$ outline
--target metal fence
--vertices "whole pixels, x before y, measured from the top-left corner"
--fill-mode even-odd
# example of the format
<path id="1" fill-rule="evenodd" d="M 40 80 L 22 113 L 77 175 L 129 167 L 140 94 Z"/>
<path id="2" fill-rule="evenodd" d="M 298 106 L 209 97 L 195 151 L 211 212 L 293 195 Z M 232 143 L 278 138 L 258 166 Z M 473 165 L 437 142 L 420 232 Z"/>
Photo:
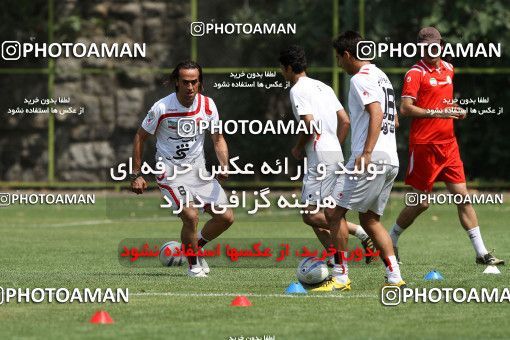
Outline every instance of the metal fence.
<path id="1" fill-rule="evenodd" d="M 118 190 L 128 183 L 63 182 L 55 180 L 55 117 L 50 114 L 47 127 L 48 155 L 47 180 L 38 182 L 0 182 L 0 187 L 27 188 L 31 187 L 36 188 L 112 188 Z M 48 97 L 53 97 L 55 93 L 55 80 L 57 73 L 54 60 L 49 58 L 46 68 L 0 68 L 0 74 L 9 75 L 47 75 Z M 351 13 L 356 3 L 351 0 L 330 0 L 332 14 L 331 31 L 331 37 L 339 35 L 341 24 L 340 18 L 341 14 L 352 19 Z M 331 53 L 331 67 L 309 67 L 309 73 L 330 74 L 332 87 L 337 95 L 347 87 L 341 88 L 340 77 L 343 73 L 337 64 L 334 52 Z M 233 72 L 250 72 L 279 71 L 273 67 L 219 67 L 203 68 L 203 74 L 227 74 Z M 504 67 L 470 67 L 466 68 L 458 67 L 455 72 L 465 74 L 510 74 L 510 68 Z M 54 42 L 55 10 L 55 0 L 48 0 L 48 43 Z M 357 4 L 358 20 L 358 31 L 365 37 L 365 0 L 358 0 Z M 510 183 L 503 182 L 491 183 L 478 181 L 469 183 L 471 187 L 496 188 L 510 188 Z M 191 22 L 197 21 L 200 8 L 198 0 L 190 0 L 190 16 Z M 199 54 L 197 38 L 190 35 L 191 42 L 190 55 L 191 59 L 196 60 Z M 107 70 L 87 67 L 78 71 L 84 74 L 97 74 L 105 72 L 119 72 L 115 68 Z M 172 69 L 143 67 L 138 69 L 137 72 L 160 73 L 169 73 Z M 385 73 L 392 74 L 403 74 L 409 69 L 401 67 L 392 67 L 383 69 Z M 282 188 L 293 188 L 296 183 L 274 182 L 266 184 Z M 237 186 L 246 187 L 253 186 L 253 183 L 238 182 L 240 183 L 230 183 L 229 186 Z M 403 182 L 396 183 L 396 188 L 403 188 Z M 345 82 L 349 78 L 345 77 Z"/>

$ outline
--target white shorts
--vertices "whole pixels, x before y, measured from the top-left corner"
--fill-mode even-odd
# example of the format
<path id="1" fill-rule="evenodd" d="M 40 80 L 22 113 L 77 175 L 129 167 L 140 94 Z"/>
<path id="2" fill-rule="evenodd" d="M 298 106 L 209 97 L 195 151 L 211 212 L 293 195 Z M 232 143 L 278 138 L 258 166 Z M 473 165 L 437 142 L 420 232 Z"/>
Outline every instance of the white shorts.
<path id="1" fill-rule="evenodd" d="M 338 175 L 334 173 L 338 168 L 338 164 L 331 164 L 327 165 L 325 178 L 321 180 L 318 180 L 317 177 L 322 175 L 318 173 L 316 168 L 310 168 L 305 176 L 304 175 L 301 197 L 301 203 L 305 203 L 306 200 L 308 200 L 310 205 L 316 205 L 317 201 L 321 202 L 327 197 L 331 195 L 332 193 L 338 177 Z"/>
<path id="2" fill-rule="evenodd" d="M 384 173 L 378 174 L 371 181 L 366 178 L 372 175 L 367 173 L 359 175 L 357 179 L 352 179 L 351 175 L 345 174 L 340 175 L 334 188 L 332 195 L 335 200 L 337 205 L 347 209 L 365 213 L 369 210 L 382 217 L 386 205 L 395 179 L 398 174 L 399 167 L 388 165 L 377 165 L 377 170 L 382 172 L 382 167 L 386 167 Z"/>
<path id="3" fill-rule="evenodd" d="M 206 170 L 204 160 L 195 160 L 192 164 L 192 170 L 185 174 L 177 175 L 174 179 L 168 180 L 167 177 L 174 175 L 174 164 L 165 160 L 165 173 L 160 176 L 156 176 L 157 183 L 163 196 L 167 197 L 172 203 L 172 207 L 180 207 L 181 202 L 185 204 L 189 201 L 199 203 L 197 196 L 207 205 L 216 204 L 214 205 L 228 203 L 226 195 L 222 187 L 216 179 L 206 180 L 201 179 L 199 175 L 199 169 L 203 169 L 203 173 L 207 173 L 207 177 L 211 174 Z M 177 170 L 182 170 L 182 167 L 176 166 Z"/>

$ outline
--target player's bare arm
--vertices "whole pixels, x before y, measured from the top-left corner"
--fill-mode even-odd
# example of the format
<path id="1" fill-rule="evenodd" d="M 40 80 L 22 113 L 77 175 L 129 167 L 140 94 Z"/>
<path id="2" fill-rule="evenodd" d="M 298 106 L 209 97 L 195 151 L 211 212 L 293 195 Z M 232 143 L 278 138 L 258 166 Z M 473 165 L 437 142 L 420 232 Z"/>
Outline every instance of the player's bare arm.
<path id="1" fill-rule="evenodd" d="M 458 113 L 458 119 L 462 119 L 466 118 L 467 112 L 467 110 L 461 107 L 456 103 L 455 102 L 452 106 L 454 112 Z"/>
<path id="2" fill-rule="evenodd" d="M 135 136 L 133 144 L 133 171 L 131 183 L 131 190 L 137 194 L 142 194 L 145 189 L 147 188 L 147 184 L 144 178 L 140 174 L 141 167 L 142 163 L 143 147 L 145 141 L 150 134 L 142 128 L 139 128 Z"/>
<path id="3" fill-rule="evenodd" d="M 346 138 L 350 128 L 350 120 L 345 110 L 341 110 L 337 111 L 337 136 L 340 143 L 341 144 L 343 144 Z"/>
<path id="4" fill-rule="evenodd" d="M 228 170 L 229 162 L 228 146 L 222 134 L 215 133 L 211 135 L 216 155 L 220 164 L 221 168 L 224 170 Z M 218 179 L 223 180 L 228 179 L 228 173 L 218 174 Z"/>
<path id="5" fill-rule="evenodd" d="M 304 148 L 306 144 L 309 140 L 311 138 L 312 134 L 310 134 L 311 130 L 311 123 L 313 120 L 313 116 L 314 115 L 311 114 L 307 115 L 303 115 L 299 117 L 305 122 L 306 130 L 309 133 L 302 132 L 300 133 L 297 141 L 294 147 L 291 151 L 291 152 L 293 156 L 294 157 L 299 160 L 303 158 L 303 155 L 302 155 Z"/>
<path id="6" fill-rule="evenodd" d="M 400 111 L 402 115 L 406 117 L 425 118 L 443 118 L 447 119 L 450 118 L 455 119 L 459 119 L 463 115 L 460 109 L 455 107 L 449 107 L 441 110 L 435 110 L 432 114 L 430 110 L 418 107 L 414 103 L 414 99 L 409 97 L 402 97 L 401 102 Z M 435 111 L 440 111 L 436 113 Z"/>
<path id="7" fill-rule="evenodd" d="M 381 127 L 383 119 L 383 113 L 380 102 L 374 102 L 369 104 L 365 105 L 365 109 L 369 114 L 369 124 L 368 129 L 367 138 L 365 142 L 363 153 L 357 157 L 355 163 L 355 167 L 359 169 L 361 166 L 361 160 L 364 159 L 365 167 L 371 160 L 371 156 L 378 139 L 381 131 Z"/>

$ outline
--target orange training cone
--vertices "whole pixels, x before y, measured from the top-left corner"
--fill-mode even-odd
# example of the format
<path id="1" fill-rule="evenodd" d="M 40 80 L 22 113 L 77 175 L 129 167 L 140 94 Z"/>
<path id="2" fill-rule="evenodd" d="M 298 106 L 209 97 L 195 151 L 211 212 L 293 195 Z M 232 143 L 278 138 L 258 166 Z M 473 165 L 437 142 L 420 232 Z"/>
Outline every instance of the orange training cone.
<path id="1" fill-rule="evenodd" d="M 114 323 L 113 319 L 110 316 L 108 312 L 104 311 L 97 311 L 92 317 L 89 322 L 91 323 L 98 324 L 110 324 Z"/>
<path id="2" fill-rule="evenodd" d="M 236 306 L 245 307 L 252 306 L 251 302 L 250 302 L 246 296 L 240 295 L 241 296 L 237 296 L 231 303 L 231 306 Z"/>

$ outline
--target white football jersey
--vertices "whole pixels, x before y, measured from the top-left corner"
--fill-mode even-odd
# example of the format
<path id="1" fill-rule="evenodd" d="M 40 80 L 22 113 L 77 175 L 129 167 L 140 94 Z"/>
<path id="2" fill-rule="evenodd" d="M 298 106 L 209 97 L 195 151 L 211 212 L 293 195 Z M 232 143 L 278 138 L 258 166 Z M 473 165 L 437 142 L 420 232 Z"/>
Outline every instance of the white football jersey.
<path id="1" fill-rule="evenodd" d="M 181 137 L 177 132 L 179 120 L 184 119 L 188 120 L 192 119 L 196 122 L 201 120 L 218 121 L 219 117 L 215 103 L 212 99 L 199 93 L 196 95 L 192 106 L 188 108 L 181 105 L 176 96 L 175 92 L 155 102 L 142 123 L 142 128 L 151 134 L 155 135 L 157 140 L 156 146 L 158 155 L 175 164 L 190 163 L 198 157 L 204 158 L 203 152 L 204 138 L 204 133 L 197 133 L 189 137 Z"/>
<path id="2" fill-rule="evenodd" d="M 337 116 L 336 112 L 343 109 L 343 108 L 332 88 L 317 80 L 307 77 L 300 77 L 296 83 L 290 90 L 290 98 L 294 115 L 299 122 L 301 115 L 313 115 L 314 121 L 321 122 L 322 134 L 314 134 L 310 140 L 306 145 L 305 149 L 309 167 L 313 167 L 320 163 L 331 164 L 344 161 L 341 147 L 337 135 Z"/>
<path id="3" fill-rule="evenodd" d="M 395 94 L 391 83 L 386 74 L 373 64 L 367 64 L 362 67 L 359 72 L 352 77 L 350 81 L 349 100 L 349 107 L 351 126 L 351 157 L 348 163 L 348 167 L 354 167 L 355 158 L 363 152 L 367 136 L 369 123 L 369 114 L 365 109 L 365 105 L 375 102 L 380 102 L 383 113 L 383 119 L 380 133 L 372 154 L 372 163 L 383 161 L 394 166 L 399 166 L 399 162 L 397 152 L 395 134 L 395 121 L 397 113 L 395 103 Z"/>

